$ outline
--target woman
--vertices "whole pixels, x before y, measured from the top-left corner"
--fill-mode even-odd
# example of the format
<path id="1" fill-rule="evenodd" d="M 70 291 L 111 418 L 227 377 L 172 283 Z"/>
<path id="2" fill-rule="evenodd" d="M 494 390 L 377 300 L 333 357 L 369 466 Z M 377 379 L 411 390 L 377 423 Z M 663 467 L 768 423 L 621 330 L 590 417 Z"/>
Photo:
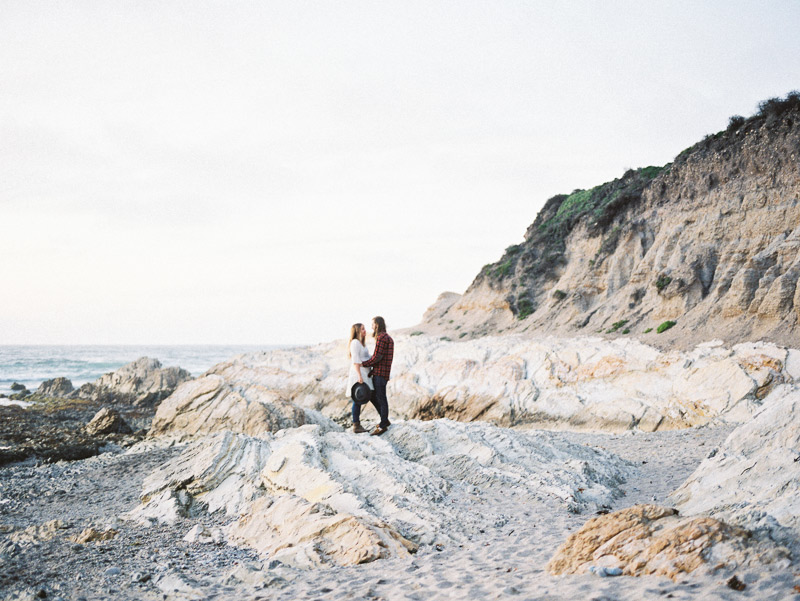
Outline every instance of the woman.
<path id="1" fill-rule="evenodd" d="M 375 389 L 368 368 L 362 367 L 362 362 L 370 359 L 371 354 L 367 349 L 365 345 L 366 335 L 366 329 L 363 324 L 357 323 L 351 326 L 350 334 L 349 349 L 348 353 L 351 361 L 347 386 L 346 391 L 347 397 L 351 399 L 351 393 L 353 385 L 358 382 L 366 383 L 369 387 L 371 391 Z M 352 405 L 353 429 L 355 433 L 363 433 L 367 431 L 360 425 L 360 417 L 361 405 L 353 400 Z"/>

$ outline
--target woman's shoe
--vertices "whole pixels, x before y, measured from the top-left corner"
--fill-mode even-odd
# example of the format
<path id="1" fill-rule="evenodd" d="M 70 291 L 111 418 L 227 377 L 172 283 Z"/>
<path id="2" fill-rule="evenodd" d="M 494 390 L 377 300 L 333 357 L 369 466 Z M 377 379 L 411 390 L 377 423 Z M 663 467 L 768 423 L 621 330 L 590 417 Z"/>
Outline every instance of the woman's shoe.
<path id="1" fill-rule="evenodd" d="M 381 435 L 387 431 L 387 428 L 382 427 L 380 426 L 376 426 L 374 430 L 370 433 L 372 436 Z"/>
<path id="2" fill-rule="evenodd" d="M 359 433 L 365 433 L 368 431 L 362 427 L 360 423 L 354 423 L 353 428 L 354 433 L 358 434 Z"/>

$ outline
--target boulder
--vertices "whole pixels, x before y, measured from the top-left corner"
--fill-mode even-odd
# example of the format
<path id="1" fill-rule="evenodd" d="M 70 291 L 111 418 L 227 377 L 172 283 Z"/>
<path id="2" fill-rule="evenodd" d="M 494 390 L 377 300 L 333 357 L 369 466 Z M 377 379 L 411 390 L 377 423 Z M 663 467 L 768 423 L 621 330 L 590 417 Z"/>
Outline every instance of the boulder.
<path id="1" fill-rule="evenodd" d="M 91 420 L 84 428 L 86 434 L 92 436 L 100 436 L 110 434 L 131 434 L 132 430 L 129 426 L 116 410 L 105 407 L 98 411 Z"/>
<path id="2" fill-rule="evenodd" d="M 769 540 L 761 541 L 753 537 L 751 532 L 710 517 L 680 517 L 676 509 L 650 505 L 638 505 L 590 519 L 561 546 L 546 567 L 553 575 L 586 573 L 591 568 L 619 568 L 625 576 L 655 575 L 668 577 L 675 580 L 702 567 L 715 570 L 779 562 L 784 567 L 789 565 L 789 551 Z"/>
<path id="3" fill-rule="evenodd" d="M 99 378 L 93 383 L 84 384 L 74 393 L 75 397 L 102 403 L 120 403 L 140 405 L 153 405 L 170 395 L 181 383 L 191 379 L 189 372 L 178 367 L 163 368 L 157 359 L 143 357 Z"/>
<path id="4" fill-rule="evenodd" d="M 74 390 L 72 383 L 70 380 L 64 377 L 59 377 L 57 378 L 44 381 L 37 389 L 35 393 L 37 396 L 44 397 L 51 397 L 60 398 L 69 396 Z"/>

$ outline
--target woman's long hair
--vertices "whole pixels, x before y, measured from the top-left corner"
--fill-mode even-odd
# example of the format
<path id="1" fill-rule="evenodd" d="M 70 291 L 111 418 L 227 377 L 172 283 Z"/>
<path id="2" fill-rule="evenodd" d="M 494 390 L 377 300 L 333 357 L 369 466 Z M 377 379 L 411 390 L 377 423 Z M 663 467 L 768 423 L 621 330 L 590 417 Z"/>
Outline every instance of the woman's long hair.
<path id="1" fill-rule="evenodd" d="M 362 343 L 360 344 L 365 345 L 366 331 L 362 323 L 356 323 L 351 326 L 350 332 L 350 336 L 348 342 L 348 357 L 352 358 L 350 350 L 350 346 L 353 339 L 357 339 Z"/>

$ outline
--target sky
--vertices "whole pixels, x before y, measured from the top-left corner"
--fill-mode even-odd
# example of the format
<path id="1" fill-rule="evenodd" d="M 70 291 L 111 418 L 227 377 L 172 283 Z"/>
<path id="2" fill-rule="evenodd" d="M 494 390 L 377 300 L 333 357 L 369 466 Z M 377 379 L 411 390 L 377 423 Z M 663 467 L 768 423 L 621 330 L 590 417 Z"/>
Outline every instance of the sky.
<path id="1" fill-rule="evenodd" d="M 800 88 L 800 4 L 797 0 L 697 2 L 402 1 L 128 2 L 0 0 L 0 344 L 296 344 L 346 337 L 350 324 L 383 314 L 390 330 L 414 325 L 442 291 L 464 292 L 484 264 L 498 260 L 507 246 L 520 242 L 547 197 L 612 180 L 629 168 L 664 164 L 705 135 L 725 128 L 729 115 L 752 115 L 759 101 Z"/>

